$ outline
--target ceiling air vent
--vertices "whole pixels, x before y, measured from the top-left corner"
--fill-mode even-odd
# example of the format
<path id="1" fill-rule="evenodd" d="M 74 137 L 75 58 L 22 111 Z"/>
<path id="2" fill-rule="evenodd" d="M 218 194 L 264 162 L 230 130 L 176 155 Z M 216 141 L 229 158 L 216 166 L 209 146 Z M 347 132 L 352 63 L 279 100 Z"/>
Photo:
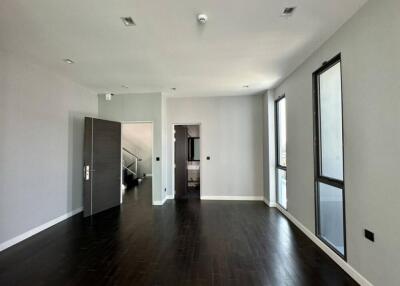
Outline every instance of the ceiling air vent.
<path id="1" fill-rule="evenodd" d="M 287 16 L 292 16 L 296 8 L 297 7 L 288 7 L 284 8 L 284 9 L 282 13 L 282 16 L 289 17 Z"/>
<path id="2" fill-rule="evenodd" d="M 131 17 L 121 17 L 121 19 L 123 22 L 125 26 L 135 26 L 136 24 Z"/>

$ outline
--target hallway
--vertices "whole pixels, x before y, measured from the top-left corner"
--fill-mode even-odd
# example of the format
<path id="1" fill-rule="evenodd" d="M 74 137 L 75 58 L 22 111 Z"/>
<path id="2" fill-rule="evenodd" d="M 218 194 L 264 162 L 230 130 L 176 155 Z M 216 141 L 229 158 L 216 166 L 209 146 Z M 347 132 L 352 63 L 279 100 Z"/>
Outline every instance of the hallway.
<path id="1" fill-rule="evenodd" d="M 78 215 L 55 226 L 5 251 L 0 254 L 0 285 L 198 285 L 333 285 L 358 285 L 331 260 L 299 230 L 275 209 L 269 209 L 261 202 L 201 201 L 175 202 L 171 200 L 161 207 L 151 207 L 151 178 L 146 178 L 138 188 L 126 192 L 122 206 L 86 219 Z"/>

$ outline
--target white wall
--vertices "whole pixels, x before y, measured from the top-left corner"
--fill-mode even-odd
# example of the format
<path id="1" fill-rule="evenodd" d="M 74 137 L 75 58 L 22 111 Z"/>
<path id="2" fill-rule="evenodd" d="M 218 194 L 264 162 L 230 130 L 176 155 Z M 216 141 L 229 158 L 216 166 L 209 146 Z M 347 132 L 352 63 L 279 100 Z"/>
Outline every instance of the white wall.
<path id="1" fill-rule="evenodd" d="M 344 164 L 345 170 L 347 240 L 348 263 L 375 285 L 383 286 L 398 285 L 399 278 L 396 270 L 400 269 L 400 223 L 398 212 L 400 204 L 400 189 L 398 184 L 400 151 L 400 77 L 400 39 L 399 35 L 400 27 L 400 0 L 371 0 L 328 41 L 276 89 L 276 96 L 286 93 L 287 103 L 288 143 L 287 147 L 288 211 L 310 230 L 314 233 L 313 134 L 312 83 L 312 73 L 324 62 L 341 52 L 343 73 Z M 372 243 L 363 237 L 363 228 L 375 231 L 376 241 Z"/>
<path id="2" fill-rule="evenodd" d="M 104 95 L 99 95 L 99 118 L 123 122 L 144 121 L 149 121 L 153 122 L 153 166 L 152 170 L 153 178 L 153 203 L 158 204 L 165 198 L 166 192 L 164 191 L 162 173 L 162 165 L 165 157 L 163 151 L 163 132 L 162 128 L 163 124 L 163 110 L 163 96 L 159 93 L 151 93 L 147 94 L 137 94 L 115 95 L 111 101 L 106 101 Z M 161 161 L 155 161 L 158 156 Z"/>
<path id="3" fill-rule="evenodd" d="M 82 184 L 83 123 L 84 116 L 97 116 L 97 97 L 95 93 L 23 58 L 0 52 L 0 208 L 0 244 L 67 213 L 82 207 Z"/>
<path id="4" fill-rule="evenodd" d="M 138 162 L 138 170 L 140 173 L 140 177 L 144 174 L 148 175 L 152 175 L 152 162 L 153 134 L 153 130 L 152 123 L 127 123 L 122 125 L 122 146 L 137 156 L 142 160 Z M 127 157 L 126 158 L 128 162 L 133 162 L 133 157 L 129 155 L 123 153 L 123 157 Z"/>
<path id="5" fill-rule="evenodd" d="M 166 95 L 163 94 L 161 97 L 161 104 L 162 126 L 162 140 L 161 138 L 162 144 L 162 183 L 161 198 L 161 202 L 164 202 L 167 198 L 168 193 L 167 192 L 167 165 L 168 167 L 167 154 L 168 149 L 167 142 L 167 99 Z"/>
<path id="6" fill-rule="evenodd" d="M 239 96 L 237 97 L 174 98 L 167 98 L 167 169 L 168 191 L 172 196 L 173 172 L 172 165 L 173 161 L 172 154 L 173 124 L 200 124 L 201 148 L 201 196 L 238 196 L 263 197 L 263 149 L 262 96 Z M 207 156 L 211 157 L 210 161 L 205 160 Z"/>

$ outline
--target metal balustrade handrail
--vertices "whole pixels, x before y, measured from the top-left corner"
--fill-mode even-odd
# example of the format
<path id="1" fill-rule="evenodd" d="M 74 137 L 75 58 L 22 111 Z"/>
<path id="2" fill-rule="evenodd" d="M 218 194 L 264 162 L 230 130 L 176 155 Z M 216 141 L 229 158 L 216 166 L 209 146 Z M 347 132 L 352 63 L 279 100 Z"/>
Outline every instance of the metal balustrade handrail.
<path id="1" fill-rule="evenodd" d="M 123 147 L 122 150 L 134 157 L 137 158 L 140 162 L 142 159 L 141 158 L 134 154 L 130 151 L 127 149 Z"/>
<path id="2" fill-rule="evenodd" d="M 129 155 L 133 157 L 133 162 L 126 166 L 125 167 L 124 160 L 122 162 L 122 167 L 129 172 L 134 175 L 135 178 L 139 177 L 138 176 L 138 162 L 142 160 L 142 159 L 137 156 L 127 149 L 125 148 L 123 148 L 121 149 Z"/>

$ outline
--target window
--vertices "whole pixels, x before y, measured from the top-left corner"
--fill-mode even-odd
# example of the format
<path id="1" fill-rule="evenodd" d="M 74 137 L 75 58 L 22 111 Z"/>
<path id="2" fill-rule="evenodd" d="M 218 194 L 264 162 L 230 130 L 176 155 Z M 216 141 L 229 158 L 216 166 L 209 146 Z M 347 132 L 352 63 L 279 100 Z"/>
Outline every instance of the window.
<path id="1" fill-rule="evenodd" d="M 276 127 L 276 170 L 277 194 L 278 202 L 282 207 L 287 208 L 286 180 L 286 174 L 287 170 L 286 161 L 286 100 L 285 96 L 278 98 L 275 103 Z"/>
<path id="2" fill-rule="evenodd" d="M 338 254 L 345 259 L 346 257 L 345 222 L 345 205 L 343 161 L 342 100 L 341 63 L 340 54 L 325 64 L 313 74 L 314 102 L 314 134 L 315 138 L 314 142 L 315 164 L 315 191 L 316 213 L 316 233 L 319 238 Z"/>

